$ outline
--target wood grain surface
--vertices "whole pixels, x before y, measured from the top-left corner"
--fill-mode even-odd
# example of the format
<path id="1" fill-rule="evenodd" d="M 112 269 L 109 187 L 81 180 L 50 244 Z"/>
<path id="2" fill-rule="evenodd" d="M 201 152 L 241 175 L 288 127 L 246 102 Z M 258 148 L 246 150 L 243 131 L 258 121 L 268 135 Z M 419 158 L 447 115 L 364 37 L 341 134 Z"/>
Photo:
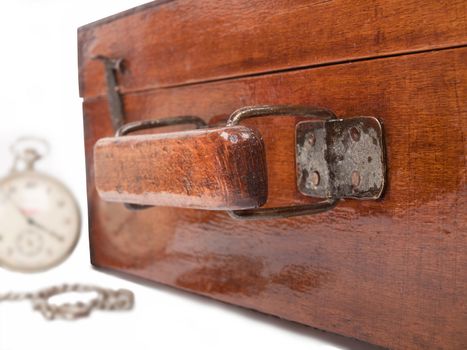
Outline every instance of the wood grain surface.
<path id="1" fill-rule="evenodd" d="M 467 44 L 465 0 L 440 1 L 436 0 L 417 1 L 411 0 L 355 0 L 351 1 L 301 0 L 232 0 L 220 2 L 216 0 L 182 0 L 172 1 L 162 0 L 80 29 L 79 38 L 80 92 L 85 97 L 105 95 L 105 82 L 102 63 L 93 59 L 96 54 L 125 59 L 125 72 L 119 76 L 120 88 L 123 92 L 135 91 L 250 75 L 293 68 L 356 60 L 371 57 L 421 51 Z"/>
<path id="2" fill-rule="evenodd" d="M 257 208 L 264 204 L 267 198 L 267 178 L 264 149 L 261 137 L 252 129 L 242 126 L 237 126 L 165 133 L 149 135 L 126 136 L 100 139 L 94 148 L 95 183 L 101 198 L 108 201 L 147 205 L 167 206 L 216 210 L 228 210 Z"/>
<path id="3" fill-rule="evenodd" d="M 121 204 L 106 203 L 98 198 L 94 183 L 93 148 L 98 139 L 113 135 L 105 97 L 88 98 L 84 102 L 90 228 L 93 265 L 119 271 L 394 349 L 465 349 L 467 347 L 467 186 L 466 186 L 467 48 L 458 48 L 124 95 L 128 121 L 192 114 L 207 120 L 221 122 L 229 113 L 248 104 L 301 104 L 331 108 L 339 116 L 373 115 L 383 121 L 388 159 L 388 188 L 382 201 L 343 200 L 334 210 L 314 216 L 244 222 L 232 219 L 224 212 L 158 207 L 143 212 L 128 212 Z M 295 181 L 293 129 L 298 118 L 266 118 L 244 122 L 253 123 L 263 137 L 269 176 L 268 191 L 268 206 L 308 201 L 297 192 Z M 458 24 L 447 25 L 432 1 L 426 7 L 408 1 L 406 7 L 420 16 L 420 11 L 433 12 L 437 23 L 422 23 L 432 29 L 443 23 L 448 26 L 444 34 L 433 35 L 431 42 L 449 43 L 448 37 L 456 36 Z M 402 31 L 382 29 L 381 43 L 375 47 L 401 49 L 400 43 L 408 39 L 407 47 L 414 48 L 419 31 L 395 40 Z M 101 74 L 86 64 L 81 66 L 87 95 L 101 94 Z M 350 52 L 344 41 L 351 43 L 359 36 L 362 44 L 367 38 L 352 26 L 347 30 L 351 37 L 343 39 L 344 51 L 334 45 L 337 58 L 340 52 Z M 156 84 L 173 84 L 164 70 L 177 72 L 174 66 L 164 67 Z M 116 35 L 111 24 L 99 26 L 99 31 L 108 31 L 108 35 Z M 249 61 L 241 61 L 247 71 L 249 66 L 263 69 L 259 59 L 250 66 Z M 268 63 L 284 62 L 284 56 L 268 56 Z M 132 67 L 132 76 L 143 79 L 143 73 Z M 447 11 L 460 3 L 451 1 L 442 11 Z M 385 28 L 396 20 L 387 22 L 383 18 L 380 25 Z M 186 74 L 170 75 L 184 82 Z M 422 34 L 418 42 L 427 46 L 427 39 Z M 388 7 L 382 7 L 384 15 L 392 17 Z M 151 11 L 170 11 L 169 5 Z M 315 51 L 307 57 L 326 57 Z M 187 56 L 181 57 L 180 65 L 188 63 Z M 203 68 L 195 79 L 206 76 Z M 368 25 L 376 25 L 371 13 Z M 334 3 L 315 6 L 333 6 Z"/>

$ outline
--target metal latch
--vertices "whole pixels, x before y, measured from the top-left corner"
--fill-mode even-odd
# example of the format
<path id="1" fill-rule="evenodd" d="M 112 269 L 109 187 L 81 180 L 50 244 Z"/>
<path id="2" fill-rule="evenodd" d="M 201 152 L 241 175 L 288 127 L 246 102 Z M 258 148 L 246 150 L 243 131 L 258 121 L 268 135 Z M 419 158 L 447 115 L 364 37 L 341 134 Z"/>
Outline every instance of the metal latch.
<path id="1" fill-rule="evenodd" d="M 386 170 L 382 126 L 376 117 L 355 117 L 343 119 L 333 119 L 325 121 L 304 121 L 296 125 L 296 150 L 297 184 L 299 191 L 304 195 L 321 198 L 329 198 L 340 199 L 345 198 L 368 199 L 377 199 L 382 195 L 385 183 L 385 176 Z"/>

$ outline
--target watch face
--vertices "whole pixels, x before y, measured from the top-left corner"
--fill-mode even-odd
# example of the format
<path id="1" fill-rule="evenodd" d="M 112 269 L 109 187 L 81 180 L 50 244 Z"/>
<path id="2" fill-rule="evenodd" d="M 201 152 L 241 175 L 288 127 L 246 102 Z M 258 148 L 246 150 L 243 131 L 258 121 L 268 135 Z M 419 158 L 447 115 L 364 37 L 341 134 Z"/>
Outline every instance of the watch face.
<path id="1" fill-rule="evenodd" d="M 0 182 L 0 265 L 15 270 L 28 272 L 41 271 L 52 267 L 63 261 L 73 250 L 78 240 L 80 229 L 80 214 L 76 201 L 68 189 L 58 181 L 48 176 L 32 171 L 15 174 L 5 179 Z"/>

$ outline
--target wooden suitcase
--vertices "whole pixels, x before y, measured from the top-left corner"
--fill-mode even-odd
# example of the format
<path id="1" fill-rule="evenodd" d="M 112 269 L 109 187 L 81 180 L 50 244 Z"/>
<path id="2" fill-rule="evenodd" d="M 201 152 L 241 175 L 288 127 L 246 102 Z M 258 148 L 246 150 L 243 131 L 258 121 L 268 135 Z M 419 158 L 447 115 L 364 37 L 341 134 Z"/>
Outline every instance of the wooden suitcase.
<path id="1" fill-rule="evenodd" d="M 91 255 L 94 266 L 129 274 L 393 349 L 467 349 L 467 218 L 466 214 L 467 38 L 466 3 L 462 1 L 294 1 L 237 0 L 227 1 L 161 0 L 79 28 L 79 59 L 80 93 L 83 98 L 87 164 Z M 182 123 L 195 124 L 154 130 L 139 129 Z"/>

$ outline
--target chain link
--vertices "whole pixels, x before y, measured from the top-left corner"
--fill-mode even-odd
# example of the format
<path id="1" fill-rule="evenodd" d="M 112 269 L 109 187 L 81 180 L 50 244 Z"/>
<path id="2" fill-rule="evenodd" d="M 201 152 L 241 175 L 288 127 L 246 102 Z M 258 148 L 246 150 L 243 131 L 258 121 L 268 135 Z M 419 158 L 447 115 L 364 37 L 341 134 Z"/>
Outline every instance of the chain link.
<path id="1" fill-rule="evenodd" d="M 44 317 L 49 320 L 58 319 L 73 320 L 88 316 L 94 310 L 106 310 L 110 311 L 119 310 L 131 310 L 134 305 L 134 294 L 130 291 L 125 289 L 113 290 L 94 286 L 78 284 L 62 284 L 64 285 L 46 288 L 34 293 L 11 293 L 0 294 L 0 302 L 11 301 L 18 301 L 31 300 L 34 310 L 41 312 Z M 50 303 L 49 299 L 58 295 L 72 292 L 82 293 L 93 292 L 97 293 L 97 297 L 85 302 L 67 303 L 59 305 Z"/>

